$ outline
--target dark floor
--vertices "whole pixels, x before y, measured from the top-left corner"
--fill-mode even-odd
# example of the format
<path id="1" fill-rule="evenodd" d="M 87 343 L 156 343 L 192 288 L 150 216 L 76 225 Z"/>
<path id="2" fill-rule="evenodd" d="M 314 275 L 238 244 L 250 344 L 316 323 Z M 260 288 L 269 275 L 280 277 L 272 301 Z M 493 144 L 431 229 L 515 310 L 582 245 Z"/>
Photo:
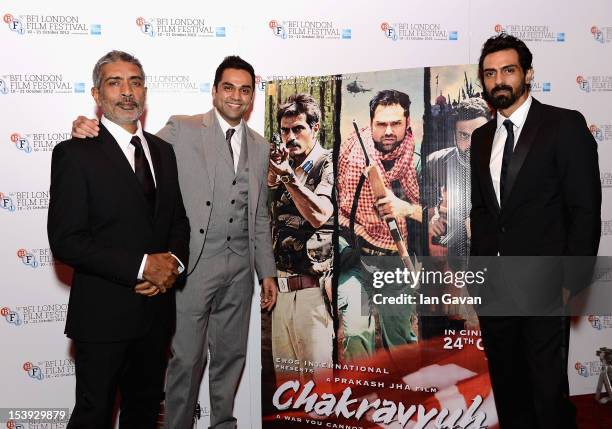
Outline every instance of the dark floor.
<path id="1" fill-rule="evenodd" d="M 612 402 L 604 405 L 597 403 L 594 399 L 594 395 L 581 395 L 571 397 L 571 400 L 577 408 L 577 419 L 579 429 L 612 429 Z"/>

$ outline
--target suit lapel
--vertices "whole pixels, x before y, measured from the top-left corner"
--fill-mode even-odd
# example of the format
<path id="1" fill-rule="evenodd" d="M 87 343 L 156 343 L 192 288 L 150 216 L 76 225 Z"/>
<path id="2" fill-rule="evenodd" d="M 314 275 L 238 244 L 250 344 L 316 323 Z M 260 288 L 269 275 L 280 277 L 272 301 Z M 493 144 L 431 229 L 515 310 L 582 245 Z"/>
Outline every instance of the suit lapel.
<path id="1" fill-rule="evenodd" d="M 163 174 L 160 151 L 158 144 L 155 137 L 148 133 L 142 132 L 145 136 L 151 157 L 154 172 L 156 187 L 156 197 L 154 213 L 154 218 L 157 215 L 161 198 L 160 197 L 163 190 Z"/>
<path id="2" fill-rule="evenodd" d="M 513 152 L 506 177 L 504 197 L 502 207 L 506 204 L 510 196 L 520 170 L 528 154 L 531 149 L 541 123 L 541 105 L 537 100 L 533 99 L 518 141 Z"/>
<path id="3" fill-rule="evenodd" d="M 246 137 L 246 146 L 248 153 L 247 166 L 248 164 L 248 209 L 250 225 L 249 226 L 249 232 L 254 230 L 254 224 L 255 218 L 250 214 L 256 212 L 257 208 L 259 193 L 261 184 L 254 172 L 258 169 L 256 164 L 258 156 L 257 147 L 254 138 L 251 134 L 251 130 L 244 124 L 243 140 Z"/>
<path id="4" fill-rule="evenodd" d="M 233 171 L 233 161 L 231 157 L 224 133 L 219 123 L 216 114 L 213 110 L 213 122 L 214 138 L 212 143 L 216 150 L 217 154 L 217 163 L 222 159 L 228 164 L 232 166 Z"/>
<path id="5" fill-rule="evenodd" d="M 201 134 L 201 145 L 204 161 L 203 166 L 205 167 L 209 180 L 210 190 L 213 194 L 215 183 L 215 172 L 217 160 L 219 154 L 214 139 L 218 138 L 215 128 L 221 128 L 214 117 L 215 115 L 214 110 L 211 110 L 204 115 L 202 123 Z"/>
<path id="6" fill-rule="evenodd" d="M 108 158 L 120 180 L 127 187 L 136 195 L 136 199 L 145 211 L 150 214 L 150 209 L 141 186 L 130 164 L 125 155 L 114 138 L 102 123 L 100 127 L 99 139 L 101 143 L 101 148 L 103 152 Z"/>
<path id="7" fill-rule="evenodd" d="M 490 161 L 492 148 L 496 127 L 496 120 L 494 119 L 485 124 L 483 132 L 484 136 L 479 156 L 480 162 L 479 167 L 481 171 L 480 177 L 483 177 L 483 185 L 487 196 L 486 200 L 491 211 L 499 213 L 500 211 L 500 207 L 495 192 L 490 171 Z"/>

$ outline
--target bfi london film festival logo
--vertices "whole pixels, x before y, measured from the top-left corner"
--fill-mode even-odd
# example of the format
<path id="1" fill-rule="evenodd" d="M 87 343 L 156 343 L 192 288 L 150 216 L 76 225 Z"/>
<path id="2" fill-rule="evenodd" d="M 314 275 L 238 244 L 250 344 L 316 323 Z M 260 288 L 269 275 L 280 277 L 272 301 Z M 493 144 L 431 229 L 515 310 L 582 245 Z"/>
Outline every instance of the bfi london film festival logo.
<path id="1" fill-rule="evenodd" d="M 596 360 L 594 361 L 589 361 L 581 362 L 579 361 L 575 363 L 574 367 L 578 375 L 586 378 L 599 376 L 601 372 L 601 367 L 602 365 L 600 360 Z"/>
<path id="2" fill-rule="evenodd" d="M 610 171 L 602 171 L 600 172 L 600 176 L 601 184 L 602 188 L 612 188 L 612 172 Z"/>
<path id="3" fill-rule="evenodd" d="M 594 40 L 603 44 L 612 42 L 612 27 L 604 27 L 592 26 L 590 31 L 593 36 Z"/>
<path id="4" fill-rule="evenodd" d="M 71 94 L 69 93 L 81 94 L 85 94 L 85 83 L 82 81 L 71 81 L 65 78 L 63 74 L 53 73 L 42 73 L 34 74 L 27 73 L 25 74 L 6 74 L 0 76 L 0 95 L 19 94 Z"/>
<path id="5" fill-rule="evenodd" d="M 203 18 L 195 17 L 171 17 L 151 18 L 137 17 L 136 24 L 142 34 L 153 38 L 162 37 L 176 38 L 181 37 L 213 37 L 222 38 L 226 37 L 226 26 L 221 26 L 213 25 Z"/>
<path id="6" fill-rule="evenodd" d="M 54 304 L 42 304 L 22 306 L 18 306 L 13 308 L 9 307 L 4 307 L 0 309 L 0 314 L 9 325 L 16 326 L 40 324 L 53 323 L 65 323 L 68 307 L 67 303 L 58 303 Z"/>
<path id="7" fill-rule="evenodd" d="M 313 78 L 305 76 L 289 75 L 268 75 L 264 77 L 256 74 L 255 79 L 255 87 L 257 91 L 262 92 L 266 92 L 269 88 L 271 93 L 275 93 L 277 84 L 282 85 L 287 85 L 291 84 L 294 85 L 298 83 L 304 83 L 310 81 L 311 84 L 314 85 L 322 81 L 318 78 Z"/>
<path id="8" fill-rule="evenodd" d="M 7 212 L 23 211 L 48 210 L 49 204 L 49 190 L 42 190 L 40 191 L 19 191 L 4 193 L 0 191 L 0 208 L 9 211 Z"/>
<path id="9" fill-rule="evenodd" d="M 146 75 L 146 83 L 148 90 L 157 93 L 191 94 L 210 92 L 210 82 L 201 82 L 192 76 L 180 74 L 164 74 L 162 75 Z"/>
<path id="10" fill-rule="evenodd" d="M 531 90 L 529 90 L 533 93 L 541 93 L 552 92 L 552 82 L 532 81 L 531 84 Z"/>
<path id="11" fill-rule="evenodd" d="M 612 75 L 584 76 L 580 75 L 576 77 L 576 82 L 580 90 L 588 93 L 595 92 L 608 92 L 612 91 Z"/>
<path id="12" fill-rule="evenodd" d="M 549 26 L 545 25 L 512 24 L 511 24 L 496 24 L 494 30 L 497 34 L 504 33 L 514 36 L 526 42 L 565 42 L 566 38 L 564 32 L 559 32 L 551 30 Z"/>
<path id="13" fill-rule="evenodd" d="M 50 248 L 29 249 L 21 248 L 16 251 L 17 258 L 25 265 L 31 268 L 36 269 L 42 267 L 47 267 L 51 266 L 56 265 L 56 261 L 54 259 Z"/>
<path id="14" fill-rule="evenodd" d="M 601 235 L 602 237 L 607 236 L 612 236 L 612 220 L 602 220 L 601 225 Z"/>
<path id="15" fill-rule="evenodd" d="M 100 36 L 102 32 L 102 28 L 101 24 L 85 24 L 79 16 L 69 15 L 23 14 L 16 16 L 6 12 L 3 16 L 3 21 L 8 27 L 10 31 L 19 35 L 55 35 L 60 36 L 83 35 Z"/>
<path id="16" fill-rule="evenodd" d="M 599 143 L 608 143 L 612 142 L 612 124 L 590 124 L 589 128 L 595 140 Z"/>
<path id="17" fill-rule="evenodd" d="M 280 21 L 273 19 L 268 22 L 268 26 L 274 35 L 282 39 L 307 39 L 330 40 L 348 40 L 352 39 L 352 28 L 343 28 L 332 21 L 304 20 L 284 20 Z"/>
<path id="18" fill-rule="evenodd" d="M 209 407 L 205 406 L 202 406 L 199 400 L 196 404 L 196 406 L 194 414 L 194 418 L 197 422 L 203 418 L 209 418 L 210 416 L 210 411 Z"/>
<path id="19" fill-rule="evenodd" d="M 62 141 L 72 138 L 69 132 L 34 132 L 32 133 L 12 133 L 9 138 L 11 143 L 15 145 L 16 149 L 26 154 L 45 152 L 52 152 L 55 146 Z"/>
<path id="20" fill-rule="evenodd" d="M 16 205 L 13 199 L 10 195 L 10 194 L 6 195 L 2 192 L 0 192 L 0 208 L 9 212 L 14 212 L 16 209 Z"/>
<path id="21" fill-rule="evenodd" d="M 266 80 L 259 75 L 256 75 L 255 78 L 255 84 L 256 90 L 260 91 L 261 92 L 265 92 L 265 91 L 267 84 L 267 80 Z"/>
<path id="22" fill-rule="evenodd" d="M 395 41 L 407 40 L 418 41 L 457 41 L 459 37 L 458 31 L 444 28 L 441 24 L 431 23 L 392 23 L 384 22 L 379 26 L 386 38 Z"/>
<path id="23" fill-rule="evenodd" d="M 8 307 L 4 307 L 0 309 L 0 316 L 4 317 L 5 321 L 9 324 L 15 326 L 21 326 L 23 323 L 23 318 L 19 312 L 15 310 L 12 310 Z"/>
<path id="24" fill-rule="evenodd" d="M 589 323 L 593 329 L 599 330 L 612 329 L 612 316 L 606 315 L 608 316 L 594 315 L 589 315 L 588 318 Z"/>
<path id="25" fill-rule="evenodd" d="M 39 381 L 67 377 L 71 377 L 75 375 L 75 369 L 74 360 L 69 358 L 62 358 L 64 359 L 44 360 L 35 362 L 27 361 L 22 366 L 22 370 L 32 379 Z"/>

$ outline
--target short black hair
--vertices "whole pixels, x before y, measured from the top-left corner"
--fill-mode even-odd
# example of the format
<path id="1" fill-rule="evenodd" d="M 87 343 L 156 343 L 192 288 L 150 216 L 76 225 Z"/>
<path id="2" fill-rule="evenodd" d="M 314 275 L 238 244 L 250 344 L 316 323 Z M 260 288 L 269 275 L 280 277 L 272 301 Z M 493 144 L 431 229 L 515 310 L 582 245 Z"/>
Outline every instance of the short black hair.
<path id="1" fill-rule="evenodd" d="M 453 108 L 452 115 L 455 121 L 455 122 L 471 120 L 481 117 L 485 118 L 487 121 L 491 119 L 492 115 L 488 105 L 485 100 L 479 97 L 473 97 L 461 101 L 458 105 Z"/>
<path id="2" fill-rule="evenodd" d="M 301 114 L 305 114 L 307 124 L 312 128 L 318 123 L 320 122 L 321 113 L 320 108 L 314 97 L 307 93 L 300 93 L 296 94 L 293 94 L 288 97 L 283 104 L 278 107 L 277 118 L 278 125 L 280 128 L 281 119 L 284 117 L 293 117 Z"/>
<path id="3" fill-rule="evenodd" d="M 410 115 L 409 110 L 411 101 L 408 95 L 402 92 L 394 90 L 382 90 L 377 93 L 370 101 L 369 105 L 370 109 L 370 119 L 372 122 L 376 108 L 380 105 L 386 106 L 391 105 L 399 104 L 404 110 L 404 116 L 408 119 Z"/>
<path id="4" fill-rule="evenodd" d="M 254 90 L 255 84 L 255 74 L 253 66 L 244 60 L 240 56 L 235 55 L 225 57 L 223 61 L 219 65 L 216 70 L 215 74 L 214 83 L 214 87 L 217 88 L 219 82 L 220 82 L 222 75 L 225 70 L 230 68 L 235 69 L 243 70 L 248 72 L 252 78 L 252 86 Z"/>
<path id="5" fill-rule="evenodd" d="M 525 73 L 532 68 L 532 61 L 533 57 L 531 52 L 524 42 L 515 36 L 503 32 L 488 39 L 483 45 L 479 61 L 478 70 L 478 76 L 484 88 L 484 74 L 483 65 L 485 57 L 490 54 L 496 52 L 509 49 L 513 49 L 517 52 L 519 59 L 519 63 L 522 69 L 523 73 Z M 530 88 L 529 83 L 526 88 Z"/>

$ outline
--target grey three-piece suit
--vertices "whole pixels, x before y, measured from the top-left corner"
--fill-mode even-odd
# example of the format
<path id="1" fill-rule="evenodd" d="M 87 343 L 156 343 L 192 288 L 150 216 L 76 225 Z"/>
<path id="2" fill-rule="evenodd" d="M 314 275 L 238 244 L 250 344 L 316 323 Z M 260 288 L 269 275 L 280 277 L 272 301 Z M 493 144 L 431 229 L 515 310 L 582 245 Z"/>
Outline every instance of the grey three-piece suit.
<path id="1" fill-rule="evenodd" d="M 203 369 L 206 363 L 206 350 L 210 351 L 210 377 L 211 427 L 217 429 L 229 429 L 237 427 L 232 414 L 234 398 L 245 360 L 254 271 L 260 279 L 277 276 L 272 249 L 267 203 L 266 175 L 268 166 L 269 147 L 263 138 L 244 124 L 238 168 L 235 173 L 229 150 L 214 110 L 205 114 L 190 116 L 173 116 L 157 135 L 174 145 L 179 171 L 179 178 L 187 214 L 192 226 L 190 245 L 190 274 L 185 287 L 176 291 L 177 321 L 167 379 L 165 417 L 166 427 L 172 429 L 185 429 L 191 427 Z"/>

